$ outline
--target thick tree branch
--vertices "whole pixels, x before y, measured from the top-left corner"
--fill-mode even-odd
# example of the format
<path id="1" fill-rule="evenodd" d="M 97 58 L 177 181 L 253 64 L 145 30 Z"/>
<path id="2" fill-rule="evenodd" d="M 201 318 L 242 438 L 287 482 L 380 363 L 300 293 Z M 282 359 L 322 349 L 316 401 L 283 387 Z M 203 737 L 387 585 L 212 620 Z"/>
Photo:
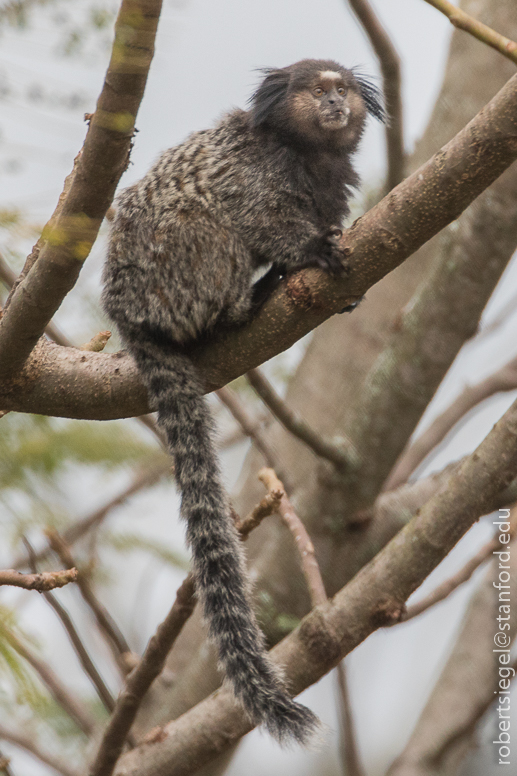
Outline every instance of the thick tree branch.
<path id="1" fill-rule="evenodd" d="M 496 537 L 484 545 L 458 572 L 448 579 L 443 582 L 427 596 L 408 607 L 403 617 L 403 621 L 407 621 L 421 614 L 446 598 L 459 587 L 470 579 L 473 573 L 486 561 L 492 557 L 493 553 L 501 547 L 498 537 Z M 515 525 L 512 530 L 512 536 L 515 531 Z"/>
<path id="2" fill-rule="evenodd" d="M 389 36 L 376 15 L 368 0 L 347 0 L 359 20 L 370 42 L 379 62 L 383 80 L 383 88 L 388 118 L 386 125 L 387 173 L 386 187 L 388 191 L 395 187 L 404 177 L 405 156 L 404 149 L 402 101 L 401 94 L 401 77 L 400 58 Z"/>
<path id="3" fill-rule="evenodd" d="M 90 776 L 110 776 L 121 753 L 128 734 L 142 700 L 149 687 L 162 670 L 168 654 L 185 623 L 192 613 L 196 604 L 194 577 L 189 573 L 177 592 L 175 601 L 167 616 L 150 640 L 140 662 L 128 676 L 126 682 L 117 699 L 114 709 L 104 733 L 95 761 L 90 771 Z"/>
<path id="4" fill-rule="evenodd" d="M 384 486 L 385 490 L 395 489 L 405 482 L 431 451 L 435 450 L 459 421 L 481 402 L 499 392 L 511 391 L 517 388 L 517 358 L 514 358 L 500 369 L 476 385 L 466 387 L 447 409 L 436 418 L 428 428 L 412 443 L 404 450 Z"/>
<path id="5" fill-rule="evenodd" d="M 74 177 L 60 213 L 44 237 L 45 242 L 30 272 L 16 289 L 0 322 L 0 361 L 4 377 L 15 374 L 24 363 L 67 293 L 73 288 L 83 263 L 90 251 L 121 176 L 127 166 L 137 113 L 143 94 L 154 50 L 154 41 L 162 0 L 123 0 L 115 26 L 115 39 L 104 85 L 93 115 Z"/>
<path id="6" fill-rule="evenodd" d="M 1 253 L 0 255 L 0 280 L 4 283 L 6 287 L 12 290 L 22 280 L 17 280 L 17 277 L 5 260 Z M 68 339 L 56 326 L 53 322 L 49 322 L 45 328 L 45 332 L 50 339 L 59 344 L 65 347 L 73 347 L 73 344 Z M 65 180 L 65 187 L 70 177 Z M 0 319 L 2 314 L 0 310 Z"/>
<path id="7" fill-rule="evenodd" d="M 368 288 L 397 266 L 432 236 L 453 220 L 517 158 L 517 79 L 515 75 L 467 126 L 437 154 L 360 219 L 343 236 L 342 245 L 349 267 L 346 277 L 339 281 L 317 270 L 305 270 L 286 279 L 254 321 L 244 329 L 232 332 L 192 352 L 192 357 L 203 375 L 208 391 L 218 388 L 285 349 L 344 306 L 348 301 L 362 296 Z M 71 351 L 42 342 L 16 381 L 0 383 L 0 399 L 3 409 L 76 417 L 103 419 L 141 415 L 148 411 L 146 395 L 134 364 L 126 354 L 111 355 Z M 68 387 L 64 398 L 62 389 L 63 383 Z"/>
<path id="8" fill-rule="evenodd" d="M 517 43 L 498 33 L 486 25 L 469 15 L 459 8 L 446 0 L 424 0 L 445 15 L 455 27 L 467 32 L 482 42 L 490 46 L 512 61 L 517 65 Z"/>

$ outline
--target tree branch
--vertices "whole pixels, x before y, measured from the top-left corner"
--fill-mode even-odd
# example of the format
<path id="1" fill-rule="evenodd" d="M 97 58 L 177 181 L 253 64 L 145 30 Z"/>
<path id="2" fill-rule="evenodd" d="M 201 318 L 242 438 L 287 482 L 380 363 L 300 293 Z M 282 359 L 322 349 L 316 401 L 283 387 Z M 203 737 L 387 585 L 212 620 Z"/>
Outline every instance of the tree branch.
<path id="1" fill-rule="evenodd" d="M 243 541 L 247 539 L 250 533 L 267 517 L 277 512 L 282 498 L 285 494 L 284 489 L 272 488 L 252 511 L 243 519 L 236 522 L 236 527 L 240 534 Z"/>
<path id="2" fill-rule="evenodd" d="M 0 773 L 2 773 L 6 776 L 14 776 L 11 768 L 10 767 L 10 758 L 4 756 L 0 749 Z"/>
<path id="3" fill-rule="evenodd" d="M 341 725 L 341 744 L 340 749 L 341 759 L 344 769 L 343 776 L 366 776 L 364 768 L 360 759 L 349 691 L 347 673 L 345 662 L 343 659 L 338 665 L 336 669 L 339 693 Z"/>
<path id="4" fill-rule="evenodd" d="M 97 598 L 93 591 L 89 580 L 84 572 L 79 575 L 77 582 L 80 593 L 92 612 L 100 631 L 103 635 L 123 676 L 128 673 L 128 664 L 127 659 L 131 654 L 131 650 L 125 638 L 110 614 Z M 46 533 L 50 546 L 62 561 L 66 564 L 74 559 L 68 545 L 55 529 L 48 529 Z"/>
<path id="5" fill-rule="evenodd" d="M 217 396 L 230 412 L 242 429 L 245 434 L 251 439 L 253 443 L 262 454 L 268 466 L 273 467 L 280 467 L 281 466 L 276 453 L 270 443 L 262 427 L 261 423 L 251 416 L 235 391 L 227 387 L 224 387 L 217 390 Z"/>
<path id="6" fill-rule="evenodd" d="M 283 484 L 278 478 L 273 469 L 269 468 L 263 468 L 258 472 L 258 477 L 270 492 L 281 491 L 282 495 L 278 507 L 279 514 L 293 536 L 309 592 L 311 603 L 313 607 L 326 603 L 327 595 L 316 558 L 313 544 L 302 522 L 295 511 L 285 492 Z"/>
<path id="7" fill-rule="evenodd" d="M 127 166 L 137 113 L 143 94 L 154 50 L 154 41 L 162 0 L 123 0 L 115 26 L 115 39 L 104 85 L 92 118 L 76 171 L 60 213 L 44 237 L 45 242 L 31 270 L 14 292 L 0 323 L 0 360 L 4 377 L 12 376 L 21 368 L 67 293 L 73 288 L 82 265 L 92 247 L 121 175 Z"/>
<path id="8" fill-rule="evenodd" d="M 20 281 L 0 253 L 0 279 L 11 292 Z M 74 347 L 71 342 L 57 327 L 53 322 L 49 322 L 45 328 L 45 332 L 49 338 L 58 344 L 67 347 Z M 70 177 L 65 180 L 65 188 Z M 35 253 L 36 245 L 31 255 Z M 5 310 L 9 301 L 9 296 L 6 304 Z M 2 311 L 0 311 L 0 320 L 2 316 Z"/>
<path id="9" fill-rule="evenodd" d="M 39 592 L 49 591 L 55 588 L 59 588 L 63 587 L 71 582 L 76 582 L 78 578 L 78 573 L 76 568 L 72 567 L 66 570 L 28 574 L 23 574 L 18 571 L 12 569 L 6 570 L 0 570 L 0 585 L 10 585 L 30 590 L 36 590 Z"/>
<path id="10" fill-rule="evenodd" d="M 379 62 L 383 79 L 383 91 L 385 98 L 388 120 L 385 127 L 387 152 L 387 172 L 386 189 L 389 191 L 401 182 L 404 176 L 405 159 L 403 129 L 403 115 L 402 108 L 400 58 L 389 36 L 376 15 L 368 0 L 348 0 L 348 3 L 359 20 L 370 42 Z"/>
<path id="11" fill-rule="evenodd" d="M 313 429 L 282 400 L 259 369 L 252 369 L 247 372 L 247 378 L 249 382 L 266 405 L 287 430 L 307 445 L 315 454 L 328 460 L 340 469 L 347 468 L 356 462 L 353 448 L 346 440 L 334 441 L 319 434 Z"/>
<path id="12" fill-rule="evenodd" d="M 517 79 L 515 75 L 471 122 L 436 155 L 402 183 L 344 233 L 341 244 L 349 265 L 348 275 L 339 281 L 317 270 L 304 270 L 287 278 L 258 315 L 246 328 L 230 332 L 192 352 L 192 357 L 204 378 L 208 391 L 219 387 L 280 352 L 342 308 L 350 300 L 363 296 L 366 290 L 398 265 L 426 241 L 454 219 L 517 158 Z M 132 360 L 125 354 L 100 354 L 72 351 L 41 342 L 26 367 L 14 382 L 0 384 L 0 396 L 3 409 L 76 417 L 104 419 L 145 414 L 149 410 L 144 389 Z M 67 381 L 66 402 L 59 388 Z"/>
<path id="13" fill-rule="evenodd" d="M 489 27 L 446 0 L 424 0 L 445 15 L 455 27 L 467 32 L 482 42 L 488 45 L 499 52 L 512 61 L 517 65 L 517 43 L 498 33 Z"/>
<path id="14" fill-rule="evenodd" d="M 67 611 L 52 593 L 44 591 L 43 595 L 49 605 L 55 612 L 67 633 L 69 638 L 83 669 L 95 688 L 100 699 L 108 712 L 112 711 L 115 702 L 111 693 L 97 669 L 81 639 L 77 630 L 70 616 Z M 32 548 L 27 539 L 23 539 L 27 548 L 33 573 L 37 572 L 35 559 Z"/>
<path id="15" fill-rule="evenodd" d="M 496 425 L 471 456 L 464 461 L 457 476 L 449 482 L 449 487 L 436 495 L 420 510 L 420 514 L 408 525 L 328 603 L 315 609 L 305 617 L 300 626 L 271 651 L 275 661 L 284 667 L 292 691 L 296 694 L 319 679 L 376 629 L 400 619 L 406 599 L 423 581 L 483 512 L 487 504 L 513 477 L 517 468 L 517 401 Z M 116 776 L 135 776 L 144 772 L 149 775 L 167 771 L 168 776 L 187 776 L 225 750 L 252 727 L 229 690 L 223 688 L 165 727 L 159 741 L 137 747 L 122 757 Z"/>

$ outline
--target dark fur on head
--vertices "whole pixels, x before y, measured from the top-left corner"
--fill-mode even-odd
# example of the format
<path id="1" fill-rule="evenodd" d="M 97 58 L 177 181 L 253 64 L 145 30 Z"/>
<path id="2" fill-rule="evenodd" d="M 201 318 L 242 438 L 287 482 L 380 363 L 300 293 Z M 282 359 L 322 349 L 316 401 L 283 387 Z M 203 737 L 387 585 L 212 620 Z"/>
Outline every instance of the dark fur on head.
<path id="1" fill-rule="evenodd" d="M 362 133 L 367 112 L 380 121 L 385 121 L 385 114 L 379 90 L 363 75 L 352 69 L 346 69 L 333 60 L 313 60 L 307 59 L 282 69 L 270 68 L 261 70 L 266 76 L 250 100 L 253 127 L 268 129 L 302 143 L 334 145 L 352 150 L 356 145 Z M 344 88 L 344 94 L 335 97 L 342 100 L 342 105 L 349 114 L 350 120 L 340 126 L 321 125 L 323 110 L 314 90 L 321 86 L 326 88 L 333 80 Z"/>

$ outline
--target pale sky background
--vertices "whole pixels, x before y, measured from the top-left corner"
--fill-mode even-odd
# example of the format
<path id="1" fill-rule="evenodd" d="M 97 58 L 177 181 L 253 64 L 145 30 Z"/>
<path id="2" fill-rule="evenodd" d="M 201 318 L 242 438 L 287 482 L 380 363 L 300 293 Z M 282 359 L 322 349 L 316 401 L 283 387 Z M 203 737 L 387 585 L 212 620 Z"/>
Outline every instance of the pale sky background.
<path id="1" fill-rule="evenodd" d="M 342 0 L 219 0 L 186 0 L 174 3 L 165 1 L 154 60 L 137 123 L 138 130 L 131 165 L 121 181 L 124 186 L 141 176 L 160 151 L 182 140 L 189 132 L 209 126 L 227 109 L 244 105 L 258 82 L 257 67 L 284 66 L 303 58 L 333 58 L 347 66 L 360 65 L 367 74 L 378 75 L 378 68 L 364 36 Z M 42 223 L 49 217 L 86 132 L 82 114 L 93 111 L 107 62 L 107 53 L 93 50 L 87 57 L 65 58 L 56 54 L 59 38 L 52 12 L 35 12 L 30 28 L 22 32 L 5 28 L 0 33 L 0 207 L 20 207 L 33 222 Z M 368 776 L 381 776 L 405 743 L 445 660 L 473 586 L 479 581 L 479 574 L 451 598 L 410 624 L 374 634 L 349 658 L 351 688 L 360 745 Z M 451 28 L 445 19 L 421 0 L 372 0 L 403 60 L 403 87 L 407 147 L 410 151 L 425 127 L 441 81 Z M 302 695 L 328 726 L 325 742 L 318 751 L 283 751 L 266 736 L 256 731 L 245 738 L 229 771 L 230 776 L 320 776 L 339 776 L 333 675 Z M 134 648 L 141 649 L 170 604 L 170 593 L 180 583 L 183 573 L 151 568 L 144 560 L 118 570 L 125 581 L 118 589 L 105 592 L 108 606 L 118 613 Z M 466 382 L 476 381 L 507 361 L 516 352 L 513 316 L 493 335 L 465 346 L 423 420 L 422 426 L 446 406 Z M 171 501 L 176 501 L 170 483 L 138 497 L 111 519 L 181 548 L 183 530 L 175 520 L 171 541 Z M 52 612 L 34 594 L 10 593 L 1 600 L 21 602 L 26 622 L 47 646 L 49 658 L 76 688 L 88 691 L 89 685 L 77 668 L 73 653 L 57 632 Z M 514 394 L 497 397 L 469 420 L 432 463 L 434 469 L 472 449 L 514 398 Z M 70 482 L 68 497 L 76 515 L 82 515 L 120 490 L 120 479 L 99 488 L 95 473 L 86 473 Z M 383 130 L 372 120 L 356 162 L 365 183 L 377 184 L 382 178 L 384 166 Z M 491 528 L 486 522 L 471 532 L 424 585 L 424 593 L 452 573 L 459 561 L 486 541 Z M 57 316 L 62 329 L 80 343 L 93 335 L 71 296 Z M 487 321 L 517 292 L 517 269 L 510 267 L 489 306 Z M 96 296 L 104 246 L 100 240 L 82 275 L 81 288 Z M 16 775 L 47 776 L 51 772 L 8 746 Z M 80 96 L 76 108 L 65 110 L 26 98 L 38 88 L 57 104 L 73 88 Z M 228 484 L 235 479 L 246 444 L 223 455 Z M 489 776 L 491 750 L 488 745 L 477 754 L 477 765 L 467 776 Z M 80 25 L 85 2 L 77 0 L 55 6 L 62 13 L 68 10 Z M 102 651 L 92 627 L 84 622 L 85 638 Z M 78 605 L 68 589 L 62 595 L 72 610 Z M 138 627 L 132 619 L 138 607 Z M 491 741 L 490 729 L 482 737 Z M 30 240 L 19 244 L 30 249 Z M 137 596 L 132 609 L 126 605 Z"/>

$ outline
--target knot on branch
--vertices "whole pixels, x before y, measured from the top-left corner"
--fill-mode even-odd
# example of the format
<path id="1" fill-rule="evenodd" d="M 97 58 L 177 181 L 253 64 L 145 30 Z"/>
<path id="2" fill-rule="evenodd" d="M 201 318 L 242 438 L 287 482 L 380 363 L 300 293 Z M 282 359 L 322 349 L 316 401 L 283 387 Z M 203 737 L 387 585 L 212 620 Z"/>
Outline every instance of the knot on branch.
<path id="1" fill-rule="evenodd" d="M 291 275 L 288 279 L 286 287 L 286 295 L 294 306 L 305 311 L 324 309 L 324 305 L 318 300 L 318 297 L 314 290 L 308 282 L 305 276 L 305 272 L 301 271 Z"/>
<path id="2" fill-rule="evenodd" d="M 157 726 L 149 731 L 142 740 L 140 744 L 151 744 L 160 743 L 164 741 L 167 737 L 167 733 L 163 726 Z"/>
<path id="3" fill-rule="evenodd" d="M 299 629 L 299 636 L 305 647 L 310 658 L 323 663 L 332 664 L 338 661 L 341 655 L 340 641 L 334 632 L 330 630 L 325 618 L 319 609 L 315 609 L 307 619 L 302 622 Z"/>
<path id="4" fill-rule="evenodd" d="M 374 607 L 371 614 L 372 624 L 377 628 L 390 626 L 401 621 L 404 617 L 406 610 L 405 604 L 393 598 L 387 598 L 378 602 Z"/>

